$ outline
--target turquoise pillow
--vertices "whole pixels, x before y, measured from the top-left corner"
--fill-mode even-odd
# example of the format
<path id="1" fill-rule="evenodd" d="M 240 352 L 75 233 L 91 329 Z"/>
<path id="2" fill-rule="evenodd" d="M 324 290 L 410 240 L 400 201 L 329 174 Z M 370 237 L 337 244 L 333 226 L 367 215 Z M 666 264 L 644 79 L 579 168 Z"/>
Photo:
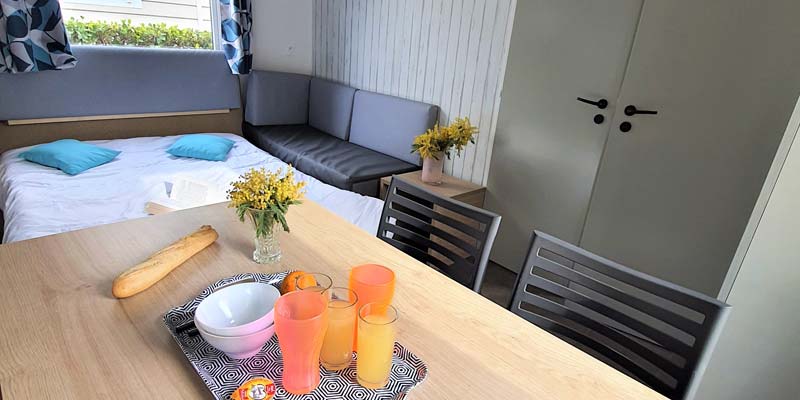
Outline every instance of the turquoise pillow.
<path id="1" fill-rule="evenodd" d="M 106 163 L 114 159 L 121 152 L 89 144 L 73 139 L 64 139 L 56 141 L 36 146 L 20 154 L 20 157 L 28 161 L 53 168 L 57 168 L 70 175 L 75 175 L 87 170 Z"/>
<path id="2" fill-rule="evenodd" d="M 199 134 L 186 135 L 177 140 L 167 151 L 169 154 L 180 157 L 187 157 L 215 161 L 224 161 L 235 142 L 229 139 L 213 135 Z"/>

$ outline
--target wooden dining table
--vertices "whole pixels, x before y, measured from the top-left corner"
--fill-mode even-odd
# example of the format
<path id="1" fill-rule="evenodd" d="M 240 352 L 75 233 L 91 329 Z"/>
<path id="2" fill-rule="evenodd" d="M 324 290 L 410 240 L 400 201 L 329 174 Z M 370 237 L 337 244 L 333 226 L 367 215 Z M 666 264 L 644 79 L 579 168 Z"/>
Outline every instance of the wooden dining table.
<path id="1" fill-rule="evenodd" d="M 405 254 L 307 199 L 302 205 L 292 207 L 287 218 L 292 232 L 279 235 L 284 257 L 276 264 L 260 265 L 251 260 L 254 233 L 251 225 L 237 221 L 234 211 L 218 204 L 2 245 L 0 251 L 0 396 L 2 400 L 44 398 L 75 399 L 111 398 L 116 399 L 203 399 L 212 397 L 163 324 L 164 312 L 192 298 L 214 281 L 236 274 L 251 272 L 273 272 L 296 269 L 330 274 L 336 285 L 346 285 L 351 266 L 374 262 L 394 269 L 397 279 L 394 304 L 398 309 L 397 340 L 428 364 L 428 378 L 410 392 L 409 399 L 616 399 L 664 399 L 661 395 Z M 121 301 L 111 295 L 111 282 L 120 273 L 204 224 L 212 225 L 219 233 L 219 239 L 146 291 Z"/>

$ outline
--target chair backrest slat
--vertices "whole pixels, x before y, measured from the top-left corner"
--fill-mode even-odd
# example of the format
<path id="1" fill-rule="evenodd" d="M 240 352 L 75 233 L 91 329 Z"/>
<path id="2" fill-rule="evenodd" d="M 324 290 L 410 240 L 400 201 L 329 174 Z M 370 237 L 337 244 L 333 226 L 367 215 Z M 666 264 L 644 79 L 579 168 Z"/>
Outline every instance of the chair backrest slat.
<path id="1" fill-rule="evenodd" d="M 682 369 L 685 359 L 671 360 L 663 358 L 663 354 L 656 352 L 653 347 L 645 344 L 628 335 L 598 321 L 583 311 L 575 309 L 548 299 L 526 293 L 523 301 L 539 308 L 573 321 L 583 328 L 584 333 L 590 332 L 604 336 L 624 346 L 618 347 L 603 344 L 605 347 L 609 347 L 609 351 L 613 351 L 626 357 L 637 356 L 646 360 L 669 375 L 675 377 L 685 377 L 686 371 Z M 530 311 L 522 309 L 526 312 Z"/>
<path id="2" fill-rule="evenodd" d="M 669 348 L 682 357 L 687 357 L 691 355 L 692 347 L 669 335 L 627 314 L 616 309 L 608 303 L 603 304 L 601 300 L 593 299 L 586 295 L 567 288 L 545 279 L 535 276 L 529 283 L 529 284 L 541 289 L 593 311 L 625 326 L 631 330 L 643 336 L 645 340 L 649 339 L 654 342 Z"/>
<path id="3" fill-rule="evenodd" d="M 390 209 L 385 211 L 385 216 L 390 217 L 403 222 L 403 224 L 414 226 L 418 230 L 434 236 L 452 244 L 463 251 L 475 257 L 479 256 L 479 248 L 449 233 L 430 223 L 418 219 L 405 213 Z"/>
<path id="4" fill-rule="evenodd" d="M 524 267 L 519 276 L 510 308 L 512 312 L 564 339 L 672 399 L 691 399 L 731 307 L 713 298 L 647 275 L 598 256 L 578 247 L 543 233 L 535 232 Z"/>
<path id="5" fill-rule="evenodd" d="M 434 210 L 414 201 L 409 198 L 399 195 L 394 198 L 393 201 L 398 204 L 421 214 L 425 216 L 459 231 L 471 237 L 479 237 L 483 235 L 483 231 L 472 227 L 462 222 Z M 461 215 L 467 211 L 463 208 L 454 210 L 435 202 L 435 205 L 449 210 L 460 215 Z"/>
<path id="6" fill-rule="evenodd" d="M 612 346 L 604 344 L 603 334 L 570 326 L 563 322 L 568 317 L 556 318 L 540 311 L 520 315 L 529 321 L 580 348 L 586 350 L 590 354 L 599 358 L 617 368 L 630 375 L 644 384 L 662 393 L 670 389 L 669 384 L 655 377 L 650 370 L 643 366 L 640 360 L 635 360 L 627 353 Z"/>
<path id="7" fill-rule="evenodd" d="M 714 312 L 715 306 L 707 301 L 709 297 L 667 281 L 661 280 L 615 262 L 601 257 L 576 246 L 570 244 L 541 232 L 539 234 L 555 240 L 541 240 L 541 248 L 557 253 L 569 253 L 574 261 L 607 276 L 639 288 L 654 295 L 664 298 L 668 298 L 672 302 L 697 311 L 703 314 Z"/>
<path id="8" fill-rule="evenodd" d="M 540 258 L 538 267 L 551 273 L 562 277 L 571 282 L 592 290 L 610 299 L 612 299 L 659 319 L 678 329 L 687 331 L 694 334 L 701 332 L 702 324 L 694 321 L 684 316 L 672 312 L 658 305 L 651 303 L 601 281 L 597 280 L 574 269 L 568 268 L 545 258 Z"/>
<path id="9" fill-rule="evenodd" d="M 490 251 L 500 223 L 500 216 L 455 200 L 438 196 L 424 189 L 397 178 L 393 177 L 388 189 L 378 231 L 378 237 L 424 263 L 436 269 L 460 283 L 476 291 L 480 290 Z"/>
<path id="10" fill-rule="evenodd" d="M 393 232 L 395 235 L 392 239 L 398 240 L 398 236 L 403 238 L 405 243 L 415 245 L 413 246 L 423 251 L 433 250 L 445 257 L 450 261 L 457 266 L 462 266 L 469 267 L 467 259 L 462 258 L 449 249 L 438 243 L 411 231 L 399 226 L 395 226 Z"/>
<path id="11" fill-rule="evenodd" d="M 409 255 L 415 258 L 440 270 L 445 270 L 448 266 L 442 261 L 429 253 L 422 250 L 405 242 L 398 241 L 393 238 L 387 238 L 383 240 Z"/>

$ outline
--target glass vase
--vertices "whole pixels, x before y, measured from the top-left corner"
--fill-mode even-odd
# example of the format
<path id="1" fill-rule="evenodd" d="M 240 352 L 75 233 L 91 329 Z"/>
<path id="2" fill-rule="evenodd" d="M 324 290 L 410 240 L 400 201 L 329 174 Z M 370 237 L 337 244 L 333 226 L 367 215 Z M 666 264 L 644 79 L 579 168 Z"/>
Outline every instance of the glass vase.
<path id="1" fill-rule="evenodd" d="M 442 182 L 444 159 L 444 154 L 439 152 L 434 159 L 434 157 L 425 157 L 423 160 L 421 179 L 424 183 L 432 185 L 440 185 Z"/>
<path id="2" fill-rule="evenodd" d="M 280 225 L 274 219 L 270 218 L 266 228 L 260 235 L 257 228 L 258 213 L 264 211 L 251 210 L 249 215 L 255 231 L 254 245 L 255 243 L 255 249 L 253 253 L 253 259 L 256 263 L 263 264 L 275 263 L 280 260 L 282 254 L 279 241 L 279 235 L 282 229 Z"/>

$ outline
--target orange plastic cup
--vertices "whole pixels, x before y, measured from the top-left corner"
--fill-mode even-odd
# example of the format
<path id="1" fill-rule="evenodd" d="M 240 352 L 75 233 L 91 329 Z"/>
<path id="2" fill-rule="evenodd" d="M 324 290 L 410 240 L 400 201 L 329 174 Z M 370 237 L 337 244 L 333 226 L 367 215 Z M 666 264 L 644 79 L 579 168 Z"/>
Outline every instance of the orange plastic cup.
<path id="1" fill-rule="evenodd" d="M 357 308 L 369 303 L 376 303 L 391 304 L 394 292 L 395 284 L 395 275 L 393 271 L 387 267 L 375 264 L 366 264 L 351 268 L 349 283 L 349 288 L 357 294 L 358 298 Z M 355 336 L 353 349 L 357 350 L 357 335 Z"/>
<path id="2" fill-rule="evenodd" d="M 282 381 L 284 389 L 293 394 L 306 394 L 316 389 L 320 381 L 319 357 L 328 323 L 327 306 L 327 300 L 317 292 L 305 291 L 296 291 L 285 294 L 278 299 L 274 308 L 275 327 L 281 350 L 284 365 Z"/>

